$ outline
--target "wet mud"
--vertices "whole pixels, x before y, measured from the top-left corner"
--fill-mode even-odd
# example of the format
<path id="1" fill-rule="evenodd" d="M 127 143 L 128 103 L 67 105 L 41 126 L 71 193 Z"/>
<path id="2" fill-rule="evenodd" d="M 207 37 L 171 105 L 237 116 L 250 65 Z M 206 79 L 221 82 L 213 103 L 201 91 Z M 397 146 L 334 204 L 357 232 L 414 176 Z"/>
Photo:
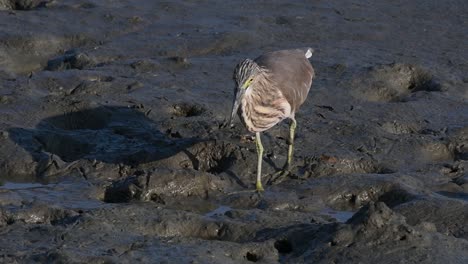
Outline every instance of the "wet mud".
<path id="1" fill-rule="evenodd" d="M 53 1 L 0 0 L 0 258 L 1 263 L 393 263 L 468 263 L 468 60 L 466 27 L 468 7 L 464 1 L 361 2 L 345 1 L 310 2 L 306 1 L 232 1 L 221 3 L 214 1 Z M 314 47 L 312 61 L 316 74 L 309 97 L 296 116 L 298 124 L 293 167 L 288 177 L 274 180 L 272 175 L 282 167 L 287 157 L 287 120 L 263 134 L 264 153 L 263 168 L 264 193 L 255 193 L 256 154 L 254 139 L 237 119 L 233 128 L 228 126 L 234 86 L 232 75 L 236 63 L 245 58 L 253 58 L 265 51 L 306 46 Z"/>

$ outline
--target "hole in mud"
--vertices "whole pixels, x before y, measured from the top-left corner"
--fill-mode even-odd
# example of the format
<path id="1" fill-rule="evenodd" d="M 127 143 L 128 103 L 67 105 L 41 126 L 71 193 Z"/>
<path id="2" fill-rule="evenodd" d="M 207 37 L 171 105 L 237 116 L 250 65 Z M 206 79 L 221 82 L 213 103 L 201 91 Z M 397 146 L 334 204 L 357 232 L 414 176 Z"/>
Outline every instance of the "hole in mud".
<path id="1" fill-rule="evenodd" d="M 50 2 L 51 1 L 35 0 L 8 0 L 4 2 L 3 1 L 4 8 L 8 10 L 19 10 L 24 11 L 31 10 L 42 7 L 45 7 L 48 2 Z"/>
<path id="2" fill-rule="evenodd" d="M 274 243 L 274 247 L 278 250 L 279 253 L 283 254 L 287 254 L 292 252 L 293 251 L 292 244 L 286 239 L 280 239 L 282 240 L 278 240 Z"/>
<path id="3" fill-rule="evenodd" d="M 173 132 L 172 133 L 172 128 L 166 130 L 166 134 L 172 138 L 183 138 L 179 131 Z"/>
<path id="4" fill-rule="evenodd" d="M 191 117 L 198 116 L 204 113 L 207 110 L 203 107 L 195 104 L 182 103 L 180 104 L 173 105 L 173 114 L 178 117 Z"/>
<path id="5" fill-rule="evenodd" d="M 252 262 L 256 262 L 261 259 L 259 257 L 257 254 L 249 252 L 247 252 L 246 257 L 247 260 Z"/>
<path id="6" fill-rule="evenodd" d="M 206 171 L 210 173 L 217 174 L 227 170 L 232 165 L 236 158 L 223 156 L 219 158 L 220 159 L 214 158 L 207 164 L 208 168 Z"/>
<path id="7" fill-rule="evenodd" d="M 141 195 L 141 188 L 138 177 L 131 176 L 133 177 L 128 177 L 114 182 L 106 188 L 103 201 L 107 203 L 126 203 L 131 201 L 135 199 L 139 199 Z M 151 199 L 158 199 L 151 195 Z"/>
<path id="8" fill-rule="evenodd" d="M 77 130 L 82 129 L 97 130 L 105 128 L 108 124 L 110 120 L 111 114 L 103 109 L 96 111 L 91 109 L 89 110 L 82 110 L 74 112 L 67 113 L 63 115 L 52 117 L 44 120 L 42 125 L 48 124 L 52 125 L 57 128 L 65 130 Z"/>
<path id="9" fill-rule="evenodd" d="M 378 199 L 379 202 L 384 202 L 387 206 L 391 208 L 400 204 L 402 204 L 412 200 L 415 196 L 402 189 L 395 189 L 384 193 Z"/>
<path id="10" fill-rule="evenodd" d="M 455 159 L 458 160 L 468 160 L 468 145 L 463 144 L 461 145 L 456 147 L 455 152 Z"/>
<path id="11" fill-rule="evenodd" d="M 202 143 L 198 145 L 199 149 L 194 149 L 195 154 L 190 154 L 187 150 L 187 154 L 192 157 L 192 165 L 195 170 L 203 171 L 211 173 L 216 174 L 223 172 L 229 169 L 237 159 L 237 156 L 235 152 L 235 146 L 229 144 L 216 144 L 216 142 L 209 143 Z"/>
<path id="12" fill-rule="evenodd" d="M 166 203 L 163 198 L 159 195 L 155 193 L 152 193 L 150 196 L 149 200 L 156 203 L 165 205 Z"/>
<path id="13" fill-rule="evenodd" d="M 79 220 L 80 216 L 78 215 L 76 216 L 71 216 L 58 219 L 55 219 L 51 220 L 51 225 L 56 226 L 66 226 L 74 223 Z"/>
<path id="14" fill-rule="evenodd" d="M 11 225 L 15 223 L 15 219 L 14 219 L 10 217 L 9 216 L 6 220 L 6 224 L 9 225 Z"/>
<path id="15" fill-rule="evenodd" d="M 413 70 L 412 73 L 411 77 L 412 77 L 409 82 L 408 89 L 409 90 L 413 92 L 420 91 L 441 91 L 441 87 L 439 83 L 436 82 L 431 74 L 418 68 L 409 68 Z"/>
<path id="16" fill-rule="evenodd" d="M 167 58 L 176 65 L 179 66 L 187 67 L 191 64 L 190 63 L 188 59 L 188 58 L 181 56 L 175 56 Z"/>
<path id="17" fill-rule="evenodd" d="M 34 137 L 42 146 L 46 152 L 52 153 L 60 157 L 64 161 L 69 162 L 77 160 L 83 157 L 88 154 L 94 149 L 93 145 L 87 143 L 81 142 L 70 136 L 51 133 L 46 134 L 41 134 Z"/>

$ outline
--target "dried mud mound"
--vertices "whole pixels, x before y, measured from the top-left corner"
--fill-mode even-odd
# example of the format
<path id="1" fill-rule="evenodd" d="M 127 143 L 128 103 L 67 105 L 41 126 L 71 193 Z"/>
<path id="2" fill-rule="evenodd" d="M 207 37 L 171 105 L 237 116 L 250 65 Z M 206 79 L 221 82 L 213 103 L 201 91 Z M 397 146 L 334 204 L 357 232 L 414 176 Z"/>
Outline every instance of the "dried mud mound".
<path id="1" fill-rule="evenodd" d="M 437 233 L 434 224 L 424 222 L 417 226 L 409 225 L 404 217 L 388 208 L 384 203 L 375 203 L 371 202 L 360 210 L 350 219 L 345 223 L 320 226 L 312 224 L 299 226 L 291 226 L 282 230 L 281 239 L 276 242 L 276 247 L 281 249 L 284 257 L 283 263 L 325 263 L 336 262 L 359 263 L 373 263 L 377 261 L 381 263 L 393 263 L 404 259 L 410 263 L 429 262 L 433 261 L 438 262 L 444 260 L 455 263 L 461 263 L 467 256 L 466 250 L 468 246 L 467 241 L 454 238 L 447 238 Z M 426 251 L 434 241 L 440 243 L 438 248 L 430 252 Z M 271 234 L 263 234 L 262 237 L 267 237 Z"/>

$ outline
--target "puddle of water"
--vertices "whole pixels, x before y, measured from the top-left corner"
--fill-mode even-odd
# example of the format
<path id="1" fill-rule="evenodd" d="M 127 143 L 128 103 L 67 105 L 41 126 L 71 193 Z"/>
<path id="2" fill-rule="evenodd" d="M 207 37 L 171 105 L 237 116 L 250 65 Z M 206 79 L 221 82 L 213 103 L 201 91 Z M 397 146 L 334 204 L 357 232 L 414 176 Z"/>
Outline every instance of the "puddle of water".
<path id="1" fill-rule="evenodd" d="M 5 182 L 4 184 L 0 186 L 0 189 L 17 190 L 23 189 L 38 188 L 46 187 L 48 186 L 43 184 L 37 183 L 21 183 Z"/>
<path id="2" fill-rule="evenodd" d="M 468 194 L 464 193 L 460 193 L 444 191 L 439 191 L 441 192 L 437 192 L 437 194 L 442 195 L 442 196 L 451 198 L 458 199 L 466 201 L 468 201 Z"/>
<path id="3" fill-rule="evenodd" d="M 228 206 L 221 206 L 217 208 L 216 209 L 205 214 L 204 216 L 207 217 L 221 216 L 225 214 L 227 212 L 231 210 L 232 210 L 232 208 Z"/>
<path id="4" fill-rule="evenodd" d="M 343 223 L 350 219 L 355 213 L 356 212 L 348 211 L 339 211 L 331 209 L 327 209 L 320 212 L 323 216 L 324 215 L 331 217 L 335 219 L 339 222 Z"/>

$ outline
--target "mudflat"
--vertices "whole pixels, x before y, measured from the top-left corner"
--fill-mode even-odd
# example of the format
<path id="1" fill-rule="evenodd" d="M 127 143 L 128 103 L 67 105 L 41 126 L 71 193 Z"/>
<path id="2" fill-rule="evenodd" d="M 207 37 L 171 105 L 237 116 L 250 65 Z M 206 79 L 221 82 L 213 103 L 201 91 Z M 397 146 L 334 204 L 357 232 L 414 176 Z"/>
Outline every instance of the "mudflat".
<path id="1" fill-rule="evenodd" d="M 468 6 L 466 1 L 202 1 L 0 0 L 0 263 L 423 263 L 468 263 Z M 265 153 L 263 164 L 265 193 L 255 193 L 256 154 L 254 140 L 237 119 L 234 127 L 227 126 L 234 92 L 233 71 L 236 64 L 246 58 L 255 58 L 263 52 L 309 46 L 315 50 L 311 59 L 316 75 L 308 99 L 296 115 L 298 125 L 292 173 L 286 179 L 268 184 L 272 174 L 281 168 L 287 156 L 288 125 L 285 121 L 263 134 Z"/>

